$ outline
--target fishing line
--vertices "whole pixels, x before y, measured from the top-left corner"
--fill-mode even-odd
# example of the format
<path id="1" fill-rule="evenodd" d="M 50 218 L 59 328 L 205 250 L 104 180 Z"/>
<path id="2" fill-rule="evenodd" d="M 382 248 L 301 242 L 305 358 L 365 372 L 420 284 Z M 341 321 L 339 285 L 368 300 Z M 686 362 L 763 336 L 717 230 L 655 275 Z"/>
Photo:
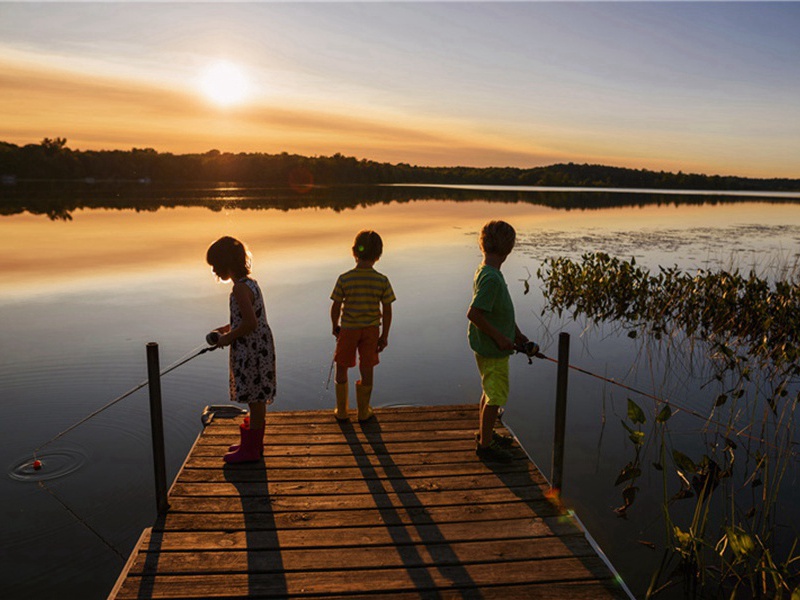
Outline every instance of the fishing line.
<path id="1" fill-rule="evenodd" d="M 130 390 L 115 398 L 111 401 L 42 444 L 33 450 L 32 455 L 36 458 L 38 452 L 43 448 L 54 442 L 84 423 L 88 421 L 112 406 L 148 385 L 149 381 L 145 380 Z M 207 352 L 215 350 L 217 346 L 204 347 L 198 351 L 197 349 L 192 350 L 179 359 L 174 363 L 160 372 L 160 377 L 165 375 L 193 359 Z"/>
<path id="2" fill-rule="evenodd" d="M 599 375 L 572 364 L 568 364 L 569 368 L 579 372 L 651 399 L 659 403 L 672 407 L 710 423 L 723 428 L 728 428 L 728 425 L 710 418 L 693 410 L 680 405 L 672 401 L 663 399 L 652 394 L 632 387 L 610 378 Z M 765 439 L 750 435 L 741 430 L 736 432 L 737 435 L 747 438 L 753 441 L 759 442 L 778 450 L 779 448 Z M 558 364 L 558 360 L 547 356 L 540 352 L 534 356 Z M 798 445 L 798 442 L 792 441 L 791 445 Z"/>
<path id="3" fill-rule="evenodd" d="M 40 488 L 46 491 L 57 501 L 61 504 L 63 508 L 73 516 L 77 521 L 83 525 L 90 531 L 125 562 L 127 559 L 120 551 L 109 542 L 86 521 L 78 515 L 42 481 L 39 481 L 38 484 Z"/>
<path id="4" fill-rule="evenodd" d="M 334 367 L 335 355 L 332 358 L 331 363 L 325 387 L 325 391 L 329 390 L 329 386 L 331 379 Z"/>

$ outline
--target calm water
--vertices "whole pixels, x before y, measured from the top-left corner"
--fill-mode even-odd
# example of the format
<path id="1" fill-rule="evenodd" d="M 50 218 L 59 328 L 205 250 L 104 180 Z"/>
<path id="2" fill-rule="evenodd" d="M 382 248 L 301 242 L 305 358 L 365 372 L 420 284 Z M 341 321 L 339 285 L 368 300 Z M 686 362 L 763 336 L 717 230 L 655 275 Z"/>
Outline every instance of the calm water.
<path id="1" fill-rule="evenodd" d="M 209 242 L 226 233 L 247 241 L 254 256 L 254 274 L 264 290 L 279 361 L 279 396 L 271 410 L 332 408 L 332 390 L 324 390 L 333 348 L 328 316 L 329 294 L 336 276 L 353 264 L 348 250 L 358 229 L 373 228 L 383 235 L 386 253 L 376 267 L 390 276 L 397 295 L 390 344 L 376 373 L 374 405 L 476 403 L 481 389 L 464 333 L 473 272 L 481 257 L 475 240 L 483 222 L 503 218 L 516 226 L 520 243 L 503 268 L 514 298 L 520 327 L 554 357 L 559 331 L 572 333 L 572 363 L 662 395 L 700 402 L 683 380 L 673 384 L 658 367 L 641 368 L 642 349 L 632 340 L 545 314 L 535 274 L 542 258 L 602 250 L 651 265 L 772 267 L 794 263 L 800 243 L 800 204 L 785 197 L 774 203 L 760 199 L 636 194 L 399 188 L 371 188 L 298 196 L 283 191 L 226 187 L 207 189 L 141 190 L 66 189 L 0 191 L 0 460 L 7 476 L 0 478 L 3 597 L 21 598 L 105 598 L 141 531 L 154 520 L 147 392 L 142 390 L 40 451 L 47 468 L 34 474 L 24 468 L 35 448 L 146 378 L 145 343 L 159 342 L 163 367 L 199 348 L 207 331 L 226 322 L 229 285 L 216 283 L 203 257 Z M 630 447 L 620 425 L 630 394 L 575 373 L 570 377 L 565 496 L 638 596 L 661 555 L 637 543 L 642 540 L 664 545 L 657 507 L 659 488 L 644 489 L 627 521 L 612 512 L 622 502 L 613 480 L 629 458 Z M 201 428 L 200 413 L 205 405 L 227 402 L 227 354 L 215 351 L 193 360 L 163 379 L 168 475 L 171 482 Z M 552 363 L 512 358 L 512 393 L 505 420 L 549 476 L 555 373 Z M 677 431 L 695 432 L 700 428 L 689 417 L 675 422 Z M 787 499 L 797 507 L 800 499 L 787 485 Z M 530 277 L 531 292 L 525 295 L 523 281 Z M 580 211 L 563 208 L 577 201 Z"/>

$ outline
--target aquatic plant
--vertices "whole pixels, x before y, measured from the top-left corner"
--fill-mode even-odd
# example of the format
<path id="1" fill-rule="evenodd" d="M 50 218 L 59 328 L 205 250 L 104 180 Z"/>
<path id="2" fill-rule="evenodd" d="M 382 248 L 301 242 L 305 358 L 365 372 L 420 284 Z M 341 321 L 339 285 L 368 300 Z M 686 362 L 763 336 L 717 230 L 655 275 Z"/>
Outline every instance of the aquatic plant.
<path id="1" fill-rule="evenodd" d="M 784 265 L 772 279 L 751 271 L 699 270 L 691 275 L 676 268 L 659 267 L 657 274 L 636 264 L 635 259 L 623 260 L 604 253 L 589 253 L 576 260 L 562 257 L 544 260 L 536 275 L 543 281 L 544 313 L 551 311 L 598 324 L 611 324 L 639 343 L 655 345 L 667 353 L 681 352 L 688 360 L 675 361 L 708 380 L 700 388 L 708 397 L 698 405 L 665 397 L 658 400 L 649 426 L 646 412 L 631 398 L 622 426 L 632 445 L 633 459 L 621 469 L 614 486 L 622 486 L 622 505 L 615 510 L 622 517 L 633 507 L 643 470 L 650 467 L 661 473 L 666 551 L 646 595 L 652 598 L 681 579 L 686 596 L 762 597 L 800 599 L 800 561 L 797 532 L 779 528 L 781 485 L 787 474 L 800 471 L 794 414 L 800 401 L 800 282 L 797 265 Z M 668 435 L 671 419 L 681 411 L 699 419 L 698 435 L 692 441 Z"/>

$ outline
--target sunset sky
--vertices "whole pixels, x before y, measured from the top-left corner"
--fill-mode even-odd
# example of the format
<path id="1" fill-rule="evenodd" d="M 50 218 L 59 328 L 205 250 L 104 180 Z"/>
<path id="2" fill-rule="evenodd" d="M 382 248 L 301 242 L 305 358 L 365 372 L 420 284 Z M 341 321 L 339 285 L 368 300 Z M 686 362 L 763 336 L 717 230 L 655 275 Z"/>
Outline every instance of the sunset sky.
<path id="1" fill-rule="evenodd" d="M 571 161 L 650 169 L 764 177 L 800 177 L 800 2 L 620 2 L 468 2 L 96 3 L 0 3 L 0 140 L 18 144 L 37 143 L 44 137 L 65 137 L 72 149 L 123 149 L 151 147 L 162 152 L 204 152 L 209 150 L 328 155 L 336 152 L 374 160 L 427 165 L 513 166 L 528 167 Z"/>

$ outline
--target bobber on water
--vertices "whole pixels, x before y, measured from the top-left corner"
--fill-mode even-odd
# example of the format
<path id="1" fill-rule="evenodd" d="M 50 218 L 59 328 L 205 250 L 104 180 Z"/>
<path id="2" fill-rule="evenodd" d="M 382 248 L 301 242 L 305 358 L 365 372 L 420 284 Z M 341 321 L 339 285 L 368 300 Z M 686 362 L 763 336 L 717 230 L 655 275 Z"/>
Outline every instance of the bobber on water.
<path id="1" fill-rule="evenodd" d="M 32 465 L 34 470 L 40 470 L 42 467 L 42 462 L 38 459 L 37 459 L 33 461 Z"/>

